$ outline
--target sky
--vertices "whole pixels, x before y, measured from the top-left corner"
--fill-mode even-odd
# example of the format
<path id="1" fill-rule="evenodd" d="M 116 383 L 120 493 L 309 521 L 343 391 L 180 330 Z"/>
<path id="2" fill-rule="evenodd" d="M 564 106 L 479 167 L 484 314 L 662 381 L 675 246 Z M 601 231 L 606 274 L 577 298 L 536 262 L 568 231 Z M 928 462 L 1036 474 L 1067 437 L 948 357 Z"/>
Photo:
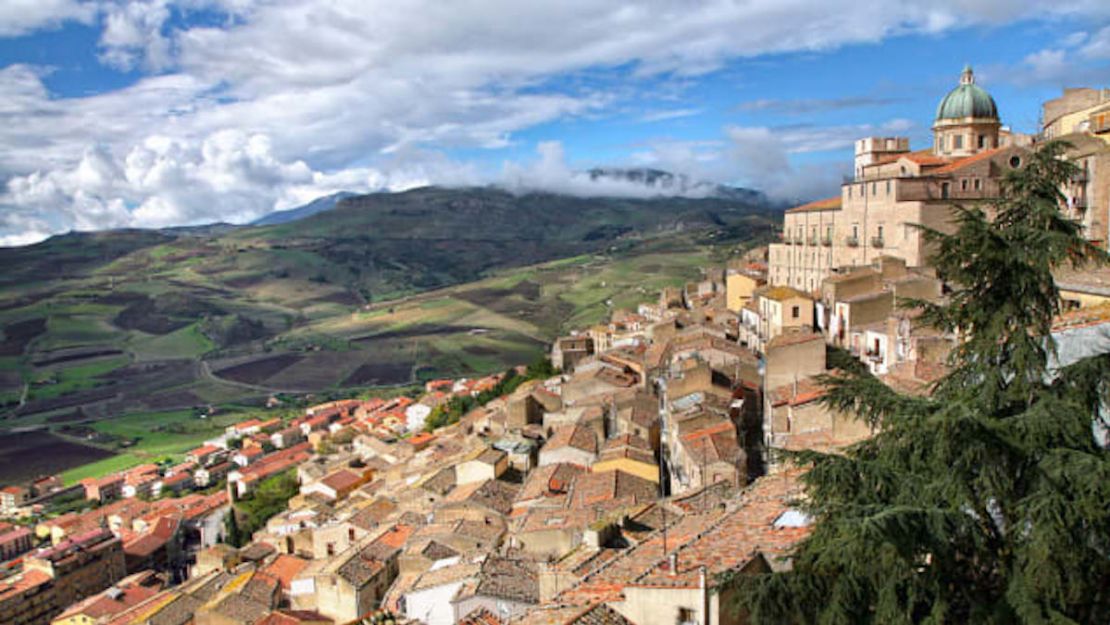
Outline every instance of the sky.
<path id="1" fill-rule="evenodd" d="M 317 0 L 0 0 L 0 246 L 28 245 L 58 233 L 128 227 L 150 228 L 218 222 L 241 223 L 339 191 L 396 191 L 429 184 L 454 186 L 495 184 L 512 189 L 612 195 L 652 193 L 635 185 L 591 182 L 579 173 L 594 166 L 661 168 L 699 180 L 754 188 L 787 202 L 831 195 L 851 168 L 852 141 L 863 136 L 909 136 L 914 148 L 927 148 L 936 105 L 970 63 L 980 84 L 995 97 L 1003 123 L 1020 132 L 1036 132 L 1041 101 L 1058 96 L 1064 86 L 1110 86 L 1110 1 L 1064 0 L 1049 3 L 976 0 L 865 3 L 836 0 L 557 0 Z"/>

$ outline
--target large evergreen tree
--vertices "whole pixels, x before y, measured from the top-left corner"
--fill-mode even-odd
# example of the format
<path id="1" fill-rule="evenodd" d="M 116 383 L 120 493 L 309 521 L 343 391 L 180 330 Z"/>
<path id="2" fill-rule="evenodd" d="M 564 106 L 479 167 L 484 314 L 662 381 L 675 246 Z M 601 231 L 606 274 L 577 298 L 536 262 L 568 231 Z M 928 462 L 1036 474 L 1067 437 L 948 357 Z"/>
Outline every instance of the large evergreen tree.
<path id="1" fill-rule="evenodd" d="M 1003 178 L 1000 200 L 986 207 L 958 207 L 954 233 L 925 231 L 935 250 L 934 265 L 953 290 L 943 303 L 914 302 L 927 322 L 958 337 L 947 374 L 928 398 L 903 396 L 863 373 L 847 373 L 827 379 L 829 407 L 852 411 L 877 425 L 880 433 L 837 456 L 802 451 L 791 458 L 812 467 L 804 478 L 814 531 L 796 550 L 791 571 L 743 579 L 740 606 L 759 624 L 954 623 L 1110 623 L 1110 453 L 1097 445 L 1091 426 L 1110 395 L 1110 356 L 1106 354 L 1059 367 L 1050 328 L 1061 307 L 1051 271 L 1062 266 L 1106 261 L 1105 254 L 1082 240 L 1079 226 L 1060 215 L 1060 185 L 1076 174 L 1075 166 L 1059 158 L 1066 146 L 1050 142 L 1025 158 L 1026 165 Z"/>

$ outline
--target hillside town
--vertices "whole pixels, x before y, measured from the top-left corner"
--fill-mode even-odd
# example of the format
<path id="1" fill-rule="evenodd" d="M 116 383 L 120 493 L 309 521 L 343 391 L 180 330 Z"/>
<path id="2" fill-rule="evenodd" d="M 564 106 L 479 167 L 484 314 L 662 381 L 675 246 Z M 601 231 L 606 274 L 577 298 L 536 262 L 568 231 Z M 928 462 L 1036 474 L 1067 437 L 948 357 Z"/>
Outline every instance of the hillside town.
<path id="1" fill-rule="evenodd" d="M 237 423 L 171 465 L 147 464 L 68 486 L 55 477 L 0 489 L 1 615 L 13 625 L 340 625 L 350 623 L 423 623 L 427 625 L 712 625 L 744 622 L 729 607 L 739 575 L 789 568 L 791 549 L 811 532 L 811 519 L 799 507 L 804 469 L 784 458 L 780 450 L 836 451 L 874 434 L 867 422 L 824 403 L 823 375 L 854 365 L 904 393 L 928 394 L 959 338 L 924 325 L 903 300 L 942 302 L 948 290 L 929 263 L 929 247 L 916 223 L 944 229 L 955 203 L 985 203 L 999 197 L 999 180 L 1044 138 L 1065 138 L 1082 173 L 1064 190 L 1066 214 L 1081 223 L 1087 239 L 1106 249 L 1110 219 L 1110 89 L 1071 89 L 1045 105 L 1041 135 L 1024 136 L 1003 126 L 996 105 L 967 67 L 937 108 L 932 146 L 914 152 L 905 137 L 867 137 L 856 142 L 854 175 L 836 196 L 786 210 L 781 241 L 746 253 L 721 267 L 704 267 L 702 280 L 667 289 L 634 310 L 613 310 L 606 323 L 577 329 L 553 341 L 547 363 L 473 379 L 429 380 L 415 397 L 337 400 L 308 407 L 296 418 L 251 419 Z M 1058 274 L 1064 311 L 1054 325 L 1058 364 L 1110 349 L 1110 271 L 1100 269 Z M 77 499 L 82 505 L 50 515 L 52 501 Z M 1110 429 L 1101 423 L 1102 444 L 1110 446 Z"/>

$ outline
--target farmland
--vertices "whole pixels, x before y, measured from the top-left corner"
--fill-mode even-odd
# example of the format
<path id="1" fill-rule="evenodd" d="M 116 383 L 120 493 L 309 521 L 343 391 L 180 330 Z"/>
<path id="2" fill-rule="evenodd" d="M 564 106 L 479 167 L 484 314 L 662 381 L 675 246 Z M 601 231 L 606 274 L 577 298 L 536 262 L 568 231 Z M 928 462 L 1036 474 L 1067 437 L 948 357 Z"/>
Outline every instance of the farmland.
<path id="1" fill-rule="evenodd" d="M 65 235 L 28 248 L 0 249 L 0 262 L 8 269 L 0 278 L 0 432 L 39 427 L 45 436 L 113 455 L 65 476 L 69 479 L 180 452 L 219 430 L 219 423 L 205 423 L 196 416 L 214 409 L 217 418 L 260 408 L 271 395 L 327 397 L 382 387 L 402 387 L 436 377 L 474 376 L 535 360 L 558 333 L 602 321 L 612 308 L 628 307 L 655 297 L 660 287 L 697 278 L 707 264 L 720 263 L 747 244 L 769 237 L 771 218 L 750 204 L 720 200 L 659 202 L 508 195 L 490 190 L 430 190 L 370 197 L 293 224 L 245 228 L 207 228 L 168 232 L 132 231 Z M 0 483 L 12 479 L 0 466 Z M 71 469 L 69 461 L 56 463 L 59 470 Z"/>

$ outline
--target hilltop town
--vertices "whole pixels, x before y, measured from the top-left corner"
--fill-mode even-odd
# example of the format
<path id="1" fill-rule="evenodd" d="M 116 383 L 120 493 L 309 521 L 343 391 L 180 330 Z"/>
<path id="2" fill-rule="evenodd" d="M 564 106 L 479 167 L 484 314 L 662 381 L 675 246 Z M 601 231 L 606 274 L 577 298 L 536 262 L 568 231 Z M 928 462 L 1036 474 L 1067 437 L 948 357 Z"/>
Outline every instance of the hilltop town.
<path id="1" fill-rule="evenodd" d="M 345 623 L 699 625 L 739 621 L 729 608 L 738 575 L 789 568 L 791 549 L 811 532 L 811 519 L 800 508 L 802 467 L 782 459 L 779 450 L 834 451 L 874 435 L 871 425 L 824 402 L 823 376 L 838 369 L 860 368 L 902 392 L 925 395 L 946 370 L 947 356 L 959 338 L 920 323 L 920 310 L 899 305 L 903 299 L 943 302 L 948 288 L 929 265 L 929 248 L 917 223 L 944 229 L 955 203 L 987 203 L 999 196 L 999 180 L 1045 138 L 1065 138 L 1082 173 L 1063 190 L 1066 214 L 1080 223 L 1087 238 L 1106 250 L 1110 217 L 1110 90 L 1074 89 L 1045 104 L 1041 135 L 1022 136 L 1003 127 L 995 103 L 967 69 L 938 107 L 932 147 L 914 152 L 905 137 L 868 137 L 856 142 L 854 174 L 838 195 L 787 210 L 780 241 L 704 271 L 704 279 L 661 291 L 656 299 L 554 340 L 547 361 L 479 378 L 430 380 L 416 397 L 336 400 L 308 407 L 294 418 L 251 419 L 234 424 L 172 465 L 149 464 L 69 485 L 54 477 L 0 489 L 0 556 L 5 560 L 0 599 L 5 622 L 21 625 L 340 625 Z M 1103 269 L 1057 275 L 1064 309 L 1053 330 L 1060 365 L 1090 353 L 1110 352 L 1110 273 Z"/>

